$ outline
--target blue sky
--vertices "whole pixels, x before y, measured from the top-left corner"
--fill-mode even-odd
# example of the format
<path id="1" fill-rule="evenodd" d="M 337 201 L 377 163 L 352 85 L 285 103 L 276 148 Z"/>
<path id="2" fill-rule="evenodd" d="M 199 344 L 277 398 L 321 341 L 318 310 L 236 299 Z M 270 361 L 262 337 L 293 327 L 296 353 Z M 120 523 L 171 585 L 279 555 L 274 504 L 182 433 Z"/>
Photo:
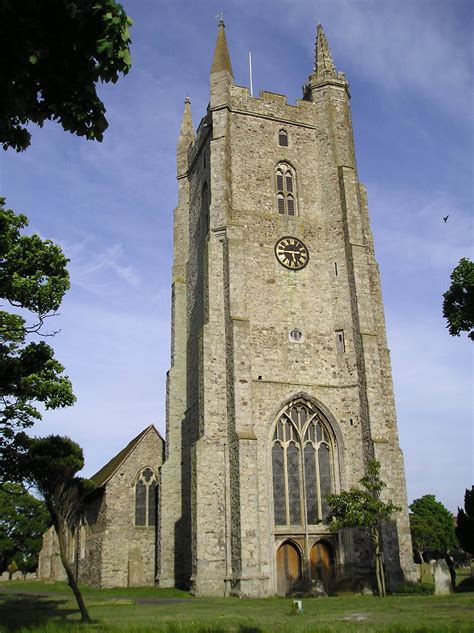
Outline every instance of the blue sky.
<path id="1" fill-rule="evenodd" d="M 152 421 L 164 435 L 165 373 L 169 366 L 170 274 L 172 247 L 172 212 L 177 200 L 175 150 L 184 99 L 189 93 L 195 127 L 208 104 L 208 79 L 217 28 L 215 16 L 223 11 L 236 83 L 248 86 L 247 52 L 252 50 L 254 95 L 261 89 L 287 94 L 290 103 L 301 96 L 301 88 L 313 66 L 315 22 L 323 23 L 337 68 L 345 72 L 351 86 L 353 120 L 360 180 L 368 187 L 370 213 L 383 286 L 389 345 L 391 349 L 400 439 L 405 458 L 409 500 L 431 492 L 453 512 L 463 501 L 464 489 L 473 484 L 473 345 L 466 337 L 452 338 L 447 333 L 441 311 L 442 295 L 449 285 L 449 274 L 462 256 L 472 256 L 473 148 L 473 3 L 460 0 L 322 0 L 315 2 L 300 0 L 210 0 L 192 1 L 130 0 L 123 4 L 133 19 L 132 72 L 115 85 L 100 87 L 110 125 L 102 145 L 67 134 L 56 123 L 32 128 L 32 146 L 20 155 L 10 151 L 1 155 L 0 193 L 7 197 L 7 206 L 30 217 L 30 229 L 59 242 L 70 259 L 71 287 L 53 327 L 62 330 L 52 344 L 72 380 L 78 401 L 74 408 L 47 413 L 34 429 L 37 434 L 59 433 L 69 435 L 83 446 L 86 458 L 85 475 L 90 475 Z"/>

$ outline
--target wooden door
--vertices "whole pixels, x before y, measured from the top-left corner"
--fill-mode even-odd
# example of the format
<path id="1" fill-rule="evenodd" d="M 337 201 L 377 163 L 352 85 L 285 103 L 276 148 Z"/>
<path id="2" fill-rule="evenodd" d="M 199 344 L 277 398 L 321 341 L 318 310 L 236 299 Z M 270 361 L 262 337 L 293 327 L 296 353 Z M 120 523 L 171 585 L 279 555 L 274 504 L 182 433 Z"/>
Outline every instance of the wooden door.
<path id="1" fill-rule="evenodd" d="M 334 591 L 334 561 L 332 549 L 325 542 L 318 542 L 311 547 L 310 557 L 311 579 L 313 581 L 320 580 L 323 584 L 325 591 L 328 593 Z"/>
<path id="2" fill-rule="evenodd" d="M 277 589 L 279 595 L 287 595 L 295 584 L 301 579 L 301 558 L 298 550 L 295 545 L 289 542 L 285 542 L 277 551 Z"/>

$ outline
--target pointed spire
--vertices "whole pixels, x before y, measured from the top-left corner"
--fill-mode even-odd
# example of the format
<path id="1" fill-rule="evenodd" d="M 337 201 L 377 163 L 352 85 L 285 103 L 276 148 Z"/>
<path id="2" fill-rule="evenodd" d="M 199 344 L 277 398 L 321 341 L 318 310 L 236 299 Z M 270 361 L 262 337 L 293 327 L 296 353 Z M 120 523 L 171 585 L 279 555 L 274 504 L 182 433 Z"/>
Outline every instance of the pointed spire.
<path id="1" fill-rule="evenodd" d="M 180 131 L 180 140 L 182 136 L 183 137 L 190 138 L 190 142 L 194 141 L 195 136 L 190 105 L 190 100 L 188 94 L 185 99 L 184 111 L 183 114 Z"/>
<path id="2" fill-rule="evenodd" d="M 323 29 L 322 24 L 317 24 L 317 32 L 315 54 L 315 72 L 317 77 L 320 78 L 329 76 L 336 77 L 337 75 L 334 63 L 326 36 Z"/>
<path id="3" fill-rule="evenodd" d="M 191 112 L 189 96 L 186 96 L 183 114 L 181 124 L 177 147 L 178 169 L 178 173 L 187 170 L 187 154 L 189 147 L 194 141 L 195 135 Z"/>
<path id="4" fill-rule="evenodd" d="M 220 72 L 221 71 L 227 71 L 233 79 L 234 77 L 229 52 L 225 32 L 225 27 L 223 19 L 221 18 L 218 25 L 218 32 L 214 54 L 211 70 L 211 74 Z"/>

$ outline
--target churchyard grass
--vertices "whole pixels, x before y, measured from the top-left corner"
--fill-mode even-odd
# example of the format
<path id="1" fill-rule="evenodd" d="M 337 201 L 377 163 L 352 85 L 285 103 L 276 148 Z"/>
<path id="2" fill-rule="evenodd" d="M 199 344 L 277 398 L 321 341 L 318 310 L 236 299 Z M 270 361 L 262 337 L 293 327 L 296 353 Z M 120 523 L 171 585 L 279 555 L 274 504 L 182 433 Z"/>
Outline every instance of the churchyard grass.
<path id="1" fill-rule="evenodd" d="M 445 596 L 390 596 L 384 599 L 368 596 L 350 595 L 319 599 L 303 599 L 304 614 L 294 615 L 291 599 L 276 598 L 263 600 L 255 600 L 191 598 L 183 592 L 149 588 L 101 590 L 84 587 L 84 594 L 91 616 L 96 622 L 92 625 L 80 625 L 76 606 L 65 583 L 36 583 L 16 582 L 0 586 L 0 632 L 5 633 L 21 632 L 26 633 L 111 633 L 115 631 L 126 633 L 146 633 L 151 632 L 174 633 L 366 633 L 379 631 L 385 633 L 474 633 L 474 593 L 468 592 Z"/>

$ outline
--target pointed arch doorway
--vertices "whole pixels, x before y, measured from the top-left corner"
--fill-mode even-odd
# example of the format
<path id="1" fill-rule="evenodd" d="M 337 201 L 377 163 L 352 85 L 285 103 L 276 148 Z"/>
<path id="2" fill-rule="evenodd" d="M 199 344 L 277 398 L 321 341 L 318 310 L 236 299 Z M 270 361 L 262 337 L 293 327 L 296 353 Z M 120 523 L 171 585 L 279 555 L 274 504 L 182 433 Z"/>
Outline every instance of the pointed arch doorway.
<path id="1" fill-rule="evenodd" d="M 334 590 L 334 556 L 332 548 L 328 544 L 323 541 L 319 541 L 313 545 L 310 551 L 310 563 L 311 581 L 321 581 L 327 594 Z"/>
<path id="2" fill-rule="evenodd" d="M 301 556 L 297 547 L 292 543 L 288 541 L 280 546 L 277 551 L 277 590 L 279 595 L 287 595 L 291 590 L 293 586 L 301 580 Z"/>

